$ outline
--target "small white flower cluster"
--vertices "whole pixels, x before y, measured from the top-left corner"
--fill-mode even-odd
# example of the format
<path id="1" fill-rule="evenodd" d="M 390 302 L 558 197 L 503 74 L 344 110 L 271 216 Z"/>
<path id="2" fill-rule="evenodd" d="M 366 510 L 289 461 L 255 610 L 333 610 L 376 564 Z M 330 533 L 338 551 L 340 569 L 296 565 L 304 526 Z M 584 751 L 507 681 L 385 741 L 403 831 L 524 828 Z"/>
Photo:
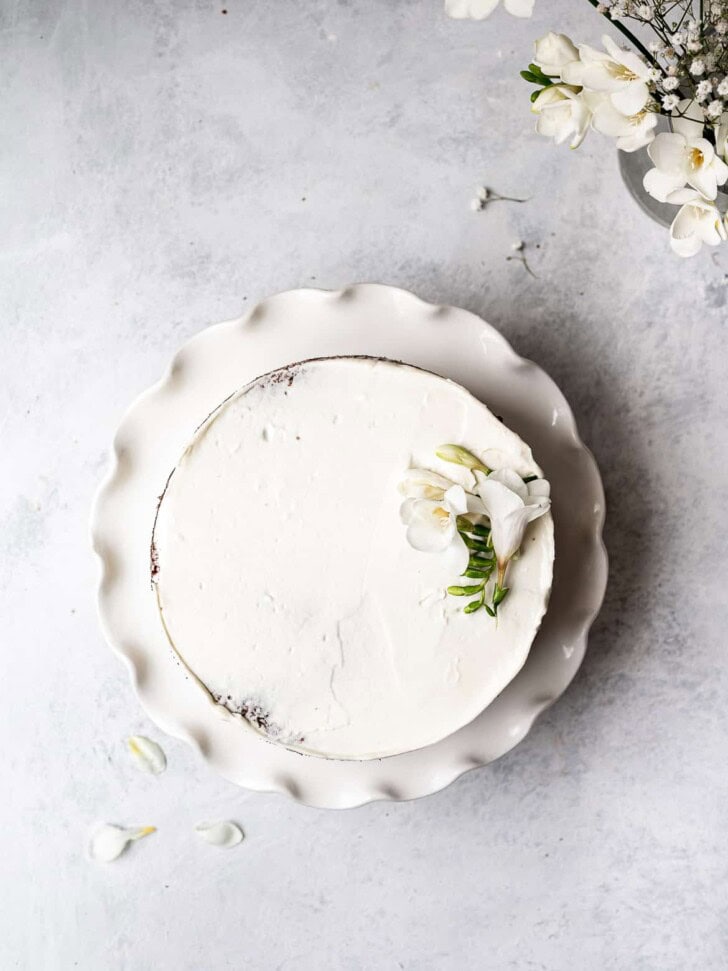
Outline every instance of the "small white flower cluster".
<path id="1" fill-rule="evenodd" d="M 632 41 L 636 40 L 624 23 L 631 19 L 649 26 L 657 37 L 648 45 L 648 54 L 654 61 L 659 75 L 655 80 L 660 81 L 657 92 L 663 109 L 669 113 L 677 110 L 681 99 L 676 93 L 680 88 L 683 96 L 702 104 L 709 119 L 718 120 L 728 108 L 728 46 L 725 39 L 728 34 L 728 4 L 723 0 L 714 0 L 694 4 L 692 0 L 652 0 L 648 3 L 631 0 L 606 0 L 596 5 L 598 11 L 613 20 L 621 31 Z"/>

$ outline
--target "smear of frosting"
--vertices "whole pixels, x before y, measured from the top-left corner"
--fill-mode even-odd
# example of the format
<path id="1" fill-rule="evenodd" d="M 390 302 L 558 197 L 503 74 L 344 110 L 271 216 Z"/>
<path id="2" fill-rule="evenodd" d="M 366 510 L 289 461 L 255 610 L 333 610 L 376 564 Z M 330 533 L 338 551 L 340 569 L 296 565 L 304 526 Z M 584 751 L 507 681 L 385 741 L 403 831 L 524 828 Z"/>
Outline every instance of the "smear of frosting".
<path id="1" fill-rule="evenodd" d="M 144 736 L 137 735 L 129 738 L 127 742 L 130 753 L 135 764 L 141 771 L 159 776 L 166 768 L 167 764 L 166 756 L 160 745 L 152 740 Z"/>
<path id="2" fill-rule="evenodd" d="M 126 828 L 108 824 L 102 824 L 93 832 L 88 848 L 88 854 L 90 859 L 95 862 L 110 862 L 118 858 L 126 849 L 130 843 L 138 840 L 156 831 L 156 827 L 152 826 Z"/>
<path id="3" fill-rule="evenodd" d="M 196 831 L 208 844 L 222 848 L 231 848 L 241 843 L 244 838 L 244 834 L 241 828 L 233 822 L 229 821 L 221 821 L 217 822 L 202 822 L 195 827 Z"/>

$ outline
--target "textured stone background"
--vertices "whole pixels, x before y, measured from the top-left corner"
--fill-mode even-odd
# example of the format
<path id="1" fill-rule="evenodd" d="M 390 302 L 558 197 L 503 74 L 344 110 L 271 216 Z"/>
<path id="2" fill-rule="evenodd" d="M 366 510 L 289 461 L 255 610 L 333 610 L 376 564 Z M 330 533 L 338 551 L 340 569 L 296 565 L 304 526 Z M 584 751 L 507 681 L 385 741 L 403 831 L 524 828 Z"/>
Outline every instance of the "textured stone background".
<path id="1" fill-rule="evenodd" d="M 517 78 L 534 38 L 554 26 L 596 43 L 603 25 L 585 0 L 538 0 L 534 21 L 514 21 L 501 10 L 484 24 L 451 22 L 437 0 L 226 0 L 226 4 L 191 0 L 6 0 L 0 13 L 1 415 L 0 576 L 2 745 L 0 967 L 38 969 L 498 969 L 723 969 L 728 963 L 727 769 L 725 540 L 728 395 L 725 346 L 728 249 L 683 263 L 670 255 L 664 231 L 644 218 L 622 187 L 612 146 L 596 134 L 575 154 L 534 136 L 525 85 Z M 207 323 L 234 316 L 270 292 L 308 284 L 334 288 L 359 279 L 393 283 L 482 314 L 560 382 L 601 465 L 608 493 L 612 579 L 584 667 L 569 691 L 513 754 L 424 801 L 337 813 L 309 810 L 278 797 L 244 793 L 212 775 L 180 742 L 164 741 L 171 767 L 161 779 L 140 777 L 125 759 L 122 739 L 134 730 L 158 734 L 139 711 L 124 670 L 103 644 L 94 613 L 95 562 L 88 548 L 87 517 L 114 429 L 128 401 L 159 376 L 177 346 Z M 111 867 L 93 867 L 81 858 L 88 826 L 97 819 L 158 824 L 159 832 Z M 189 833 L 199 818 L 229 816 L 242 822 L 249 840 L 228 855 L 211 850 Z M 472 213 L 468 205 L 479 182 L 532 200 Z M 535 279 L 507 257 L 517 239 L 525 240 Z"/>

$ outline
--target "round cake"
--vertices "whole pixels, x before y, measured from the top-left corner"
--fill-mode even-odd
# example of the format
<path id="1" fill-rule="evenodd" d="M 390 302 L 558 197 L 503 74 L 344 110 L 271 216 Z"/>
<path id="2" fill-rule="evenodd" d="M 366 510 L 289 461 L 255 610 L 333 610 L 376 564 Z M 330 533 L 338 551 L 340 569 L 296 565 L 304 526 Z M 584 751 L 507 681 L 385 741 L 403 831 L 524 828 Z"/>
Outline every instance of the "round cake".
<path id="1" fill-rule="evenodd" d="M 274 742 L 313 756 L 361 760 L 390 756 L 432 745 L 470 722 L 502 691 L 523 666 L 547 606 L 554 558 L 553 527 L 541 473 L 527 445 L 463 388 L 430 372 L 385 360 L 353 357 L 305 361 L 260 377 L 228 398 L 201 425 L 171 474 L 157 510 L 152 541 L 152 576 L 163 627 L 175 652 L 220 709 Z M 518 548 L 505 560 L 503 550 L 515 518 L 522 526 Z M 497 503 L 512 492 L 513 516 Z"/>

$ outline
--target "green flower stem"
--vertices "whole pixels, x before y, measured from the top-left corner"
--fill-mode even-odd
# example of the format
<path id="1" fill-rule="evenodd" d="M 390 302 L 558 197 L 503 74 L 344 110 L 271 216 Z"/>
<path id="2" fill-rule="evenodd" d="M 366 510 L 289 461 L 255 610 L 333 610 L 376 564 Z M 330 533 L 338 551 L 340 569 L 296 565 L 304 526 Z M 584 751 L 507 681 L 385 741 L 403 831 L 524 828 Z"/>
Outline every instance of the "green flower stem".
<path id="1" fill-rule="evenodd" d="M 504 588 L 506 569 L 507 571 L 508 561 L 504 562 L 498 562 L 497 583 L 497 587 Z"/>

